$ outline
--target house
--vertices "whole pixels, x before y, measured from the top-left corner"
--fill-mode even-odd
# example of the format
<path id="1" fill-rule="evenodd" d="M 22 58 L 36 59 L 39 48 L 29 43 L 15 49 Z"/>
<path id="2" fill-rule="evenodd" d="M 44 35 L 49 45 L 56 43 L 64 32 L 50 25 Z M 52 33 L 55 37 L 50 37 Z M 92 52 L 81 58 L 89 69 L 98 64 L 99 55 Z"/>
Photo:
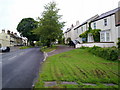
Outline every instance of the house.
<path id="1" fill-rule="evenodd" d="M 64 32 L 65 42 L 65 44 L 69 44 L 68 43 L 67 39 L 70 38 L 73 42 L 76 38 L 76 34 L 77 35 L 74 30 L 77 26 L 78 28 L 79 22 L 78 20 L 76 23 L 76 25 L 74 25 L 72 24 L 70 28 L 66 28 L 68 29 Z"/>
<path id="2" fill-rule="evenodd" d="M 17 33 L 10 32 L 9 29 L 6 34 L 5 30 L 1 30 L 3 31 L 0 33 L 0 42 L 1 46 L 12 46 L 21 45 L 22 43 L 22 38 L 17 35 Z"/>
<path id="3" fill-rule="evenodd" d="M 5 34 L 5 30 L 2 30 L 1 34 L 0 32 L 0 46 L 10 46 L 10 37 L 6 32 Z"/>
<path id="4" fill-rule="evenodd" d="M 98 14 L 90 18 L 81 24 L 74 28 L 74 31 L 76 36 L 75 40 L 80 41 L 78 42 L 83 43 L 83 41 L 86 41 L 88 39 L 84 38 L 80 38 L 79 35 L 83 33 L 88 30 L 88 29 L 90 26 L 89 22 L 90 24 L 90 22 L 98 17 Z M 89 42 L 89 39 L 88 40 Z"/>
<path id="5" fill-rule="evenodd" d="M 115 8 L 117 9 L 114 9 L 105 13 L 104 13 L 100 15 L 96 15 L 87 20 L 83 23 L 77 26 L 78 27 L 73 27 L 74 29 L 73 35 L 75 35 L 74 38 L 75 36 L 74 40 L 76 40 L 80 42 L 82 44 L 78 44 L 77 43 L 76 48 L 82 47 L 80 46 L 85 46 L 90 47 L 94 46 L 94 45 L 102 47 L 108 47 L 117 46 L 118 38 L 120 38 L 120 8 Z M 98 33 L 100 33 L 100 42 L 95 42 L 92 34 L 90 33 L 89 32 L 87 38 L 80 38 L 79 35 L 84 33 L 84 32 L 88 30 L 89 26 L 90 28 L 91 26 L 92 30 L 94 29 L 98 29 L 102 30 Z"/>

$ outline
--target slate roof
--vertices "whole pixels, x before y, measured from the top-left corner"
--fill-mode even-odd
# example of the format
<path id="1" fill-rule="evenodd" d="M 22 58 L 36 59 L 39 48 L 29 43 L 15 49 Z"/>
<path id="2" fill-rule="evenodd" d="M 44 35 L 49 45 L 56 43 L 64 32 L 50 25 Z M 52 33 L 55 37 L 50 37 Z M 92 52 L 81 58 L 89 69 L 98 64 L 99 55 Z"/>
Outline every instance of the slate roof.
<path id="1" fill-rule="evenodd" d="M 120 10 L 120 7 L 119 7 L 115 9 L 114 9 L 102 14 L 97 18 L 91 22 L 99 20 L 106 17 L 114 14 L 119 10 Z"/>

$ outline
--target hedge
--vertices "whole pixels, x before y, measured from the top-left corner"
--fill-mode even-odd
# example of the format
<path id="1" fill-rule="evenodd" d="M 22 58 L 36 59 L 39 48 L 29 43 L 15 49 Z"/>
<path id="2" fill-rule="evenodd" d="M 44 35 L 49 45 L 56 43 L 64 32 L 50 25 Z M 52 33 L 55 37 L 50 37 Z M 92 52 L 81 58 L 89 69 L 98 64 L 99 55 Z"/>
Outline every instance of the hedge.
<path id="1" fill-rule="evenodd" d="M 93 47 L 88 49 L 88 51 L 92 53 L 93 54 L 106 59 L 108 60 L 112 60 L 113 61 L 118 59 L 118 49 L 116 48 L 103 48 L 95 46 Z"/>

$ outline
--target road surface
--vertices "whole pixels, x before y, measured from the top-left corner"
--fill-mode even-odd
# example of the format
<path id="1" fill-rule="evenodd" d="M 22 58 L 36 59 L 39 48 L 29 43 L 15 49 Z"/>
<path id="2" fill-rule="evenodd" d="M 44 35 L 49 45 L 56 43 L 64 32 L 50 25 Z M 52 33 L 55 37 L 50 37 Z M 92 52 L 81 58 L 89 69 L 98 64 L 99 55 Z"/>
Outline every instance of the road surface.
<path id="1" fill-rule="evenodd" d="M 31 88 L 34 80 L 37 76 L 39 71 L 39 69 L 44 58 L 43 53 L 39 51 L 39 48 L 29 48 L 31 49 L 27 49 L 14 51 L 7 53 L 2 54 L 2 88 Z"/>

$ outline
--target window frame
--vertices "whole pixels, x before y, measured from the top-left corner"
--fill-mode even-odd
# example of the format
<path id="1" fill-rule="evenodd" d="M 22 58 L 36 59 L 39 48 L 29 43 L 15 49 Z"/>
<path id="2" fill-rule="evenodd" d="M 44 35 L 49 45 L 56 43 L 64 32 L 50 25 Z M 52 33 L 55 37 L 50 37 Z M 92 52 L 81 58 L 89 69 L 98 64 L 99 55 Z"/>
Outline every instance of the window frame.
<path id="1" fill-rule="evenodd" d="M 107 26 L 107 18 L 105 18 L 104 21 L 104 26 Z"/>

